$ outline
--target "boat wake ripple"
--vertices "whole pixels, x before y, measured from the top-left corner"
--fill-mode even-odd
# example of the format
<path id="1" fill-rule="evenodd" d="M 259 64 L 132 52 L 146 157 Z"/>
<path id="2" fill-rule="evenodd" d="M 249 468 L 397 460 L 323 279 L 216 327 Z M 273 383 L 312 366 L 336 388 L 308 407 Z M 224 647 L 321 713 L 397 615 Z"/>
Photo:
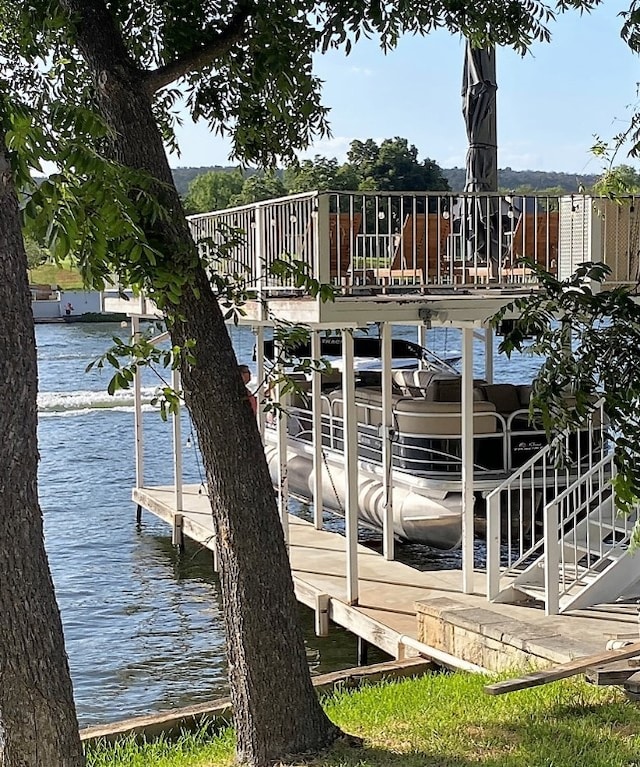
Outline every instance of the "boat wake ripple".
<path id="1" fill-rule="evenodd" d="M 104 390 L 80 390 L 76 391 L 39 392 L 38 397 L 38 413 L 40 417 L 80 415 L 107 410 L 133 412 L 134 406 L 134 391 L 118 391 L 112 396 Z M 153 409 L 150 403 L 155 393 L 154 387 L 142 388 L 142 394 L 143 410 L 149 410 Z"/>

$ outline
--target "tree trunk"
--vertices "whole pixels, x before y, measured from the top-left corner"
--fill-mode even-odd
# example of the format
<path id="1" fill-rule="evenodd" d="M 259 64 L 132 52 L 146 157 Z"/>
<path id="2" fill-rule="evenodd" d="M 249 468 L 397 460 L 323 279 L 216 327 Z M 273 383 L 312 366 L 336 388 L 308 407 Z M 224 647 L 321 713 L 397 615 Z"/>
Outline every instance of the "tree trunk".
<path id="1" fill-rule="evenodd" d="M 0 134 L 0 589 L 0 767 L 80 767 L 84 763 L 60 618 L 44 545 L 42 519 L 37 492 L 37 369 L 34 329 L 27 275 L 27 260 L 22 239 L 17 197 L 4 147 L 4 135 Z"/>
<path id="2" fill-rule="evenodd" d="M 328 719 L 319 704 L 311 682 L 283 534 L 264 451 L 222 314 L 202 265 L 198 264 L 195 248 L 171 174 L 159 130 L 152 113 L 150 97 L 145 93 L 144 78 L 127 56 L 120 34 L 101 0 L 64 0 L 63 4 L 81 19 L 76 29 L 78 45 L 93 75 L 101 111 L 116 134 L 112 148 L 114 159 L 127 166 L 145 170 L 165 185 L 159 192 L 165 206 L 174 213 L 170 222 L 149 232 L 176 271 L 190 274 L 192 281 L 167 319 L 173 343 L 182 345 L 188 339 L 195 339 L 196 364 L 181 366 L 185 400 L 196 427 L 206 471 L 219 552 L 232 701 L 237 735 L 237 756 L 241 762 L 260 766 L 285 756 L 318 750 L 332 743 L 340 731 Z"/>

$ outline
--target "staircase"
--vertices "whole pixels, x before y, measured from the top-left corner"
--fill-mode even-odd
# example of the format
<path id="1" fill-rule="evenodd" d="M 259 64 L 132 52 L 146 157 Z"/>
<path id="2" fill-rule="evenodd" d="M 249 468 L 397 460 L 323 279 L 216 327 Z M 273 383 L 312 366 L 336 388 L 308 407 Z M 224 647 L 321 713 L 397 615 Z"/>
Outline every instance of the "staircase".
<path id="1" fill-rule="evenodd" d="M 590 425 L 589 447 L 584 455 L 578 456 L 571 470 L 556 468 L 553 445 L 547 446 L 487 496 L 488 524 L 487 589 L 489 600 L 497 602 L 524 602 L 533 600 L 544 603 L 546 615 L 561 613 L 640 594 L 640 553 L 636 558 L 628 550 L 637 515 L 623 516 L 617 513 L 614 490 L 610 480 L 615 471 L 612 448 L 603 434 L 597 440 Z M 533 499 L 529 508 L 526 503 L 512 501 L 529 497 Z M 512 534 L 513 529 L 528 532 L 528 536 Z"/>

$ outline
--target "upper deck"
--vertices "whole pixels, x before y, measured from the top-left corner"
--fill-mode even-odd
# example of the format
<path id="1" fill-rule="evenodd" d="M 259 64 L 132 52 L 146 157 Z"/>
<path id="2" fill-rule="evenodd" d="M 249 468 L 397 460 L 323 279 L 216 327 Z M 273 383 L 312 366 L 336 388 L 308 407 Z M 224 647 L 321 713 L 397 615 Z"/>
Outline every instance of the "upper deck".
<path id="1" fill-rule="evenodd" d="M 189 217 L 192 234 L 214 271 L 237 282 L 249 295 L 241 321 L 252 324 L 269 323 L 269 317 L 333 326 L 356 325 L 383 319 L 392 322 L 417 322 L 427 317 L 436 322 L 480 323 L 517 294 L 535 289 L 536 273 L 522 261 L 534 262 L 561 279 L 569 276 L 582 261 L 602 261 L 612 269 L 608 284 L 637 286 L 640 273 L 640 210 L 637 197 L 613 201 L 586 195 L 548 196 L 406 192 L 310 192 Z M 292 275 L 275 274 L 272 266 L 282 259 L 295 259 L 310 277 L 335 288 L 336 301 L 324 303 L 307 295 Z M 148 313 L 142 301 L 139 307 L 128 306 L 129 313 Z"/>

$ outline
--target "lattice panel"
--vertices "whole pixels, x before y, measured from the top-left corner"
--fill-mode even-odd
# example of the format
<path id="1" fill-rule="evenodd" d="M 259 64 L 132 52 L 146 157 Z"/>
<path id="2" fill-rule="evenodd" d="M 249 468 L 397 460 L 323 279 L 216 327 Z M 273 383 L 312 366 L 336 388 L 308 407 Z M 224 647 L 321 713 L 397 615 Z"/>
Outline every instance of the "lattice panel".
<path id="1" fill-rule="evenodd" d="M 560 209 L 559 276 L 564 279 L 570 276 L 579 264 L 586 261 L 603 262 L 611 268 L 611 274 L 607 281 L 614 283 L 637 283 L 640 273 L 640 198 L 619 201 L 575 195 L 560 198 Z"/>

